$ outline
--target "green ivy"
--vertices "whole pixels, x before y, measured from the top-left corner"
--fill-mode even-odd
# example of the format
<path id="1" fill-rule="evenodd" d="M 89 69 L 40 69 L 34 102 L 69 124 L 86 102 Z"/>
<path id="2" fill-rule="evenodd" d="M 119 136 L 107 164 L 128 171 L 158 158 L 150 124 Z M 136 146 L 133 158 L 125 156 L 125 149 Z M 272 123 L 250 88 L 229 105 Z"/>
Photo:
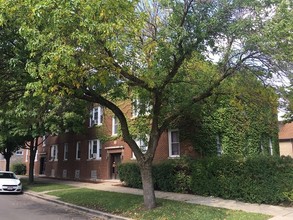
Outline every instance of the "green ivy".
<path id="1" fill-rule="evenodd" d="M 272 144 L 273 150 L 273 154 L 278 155 L 279 153 L 278 143 L 277 98 L 275 91 L 269 87 L 264 87 L 259 80 L 252 76 L 247 75 L 240 75 L 227 81 L 216 91 L 214 95 L 199 106 L 196 106 L 185 115 L 178 124 L 181 132 L 181 137 L 192 141 L 195 150 L 203 156 L 210 156 L 217 155 L 217 136 L 220 140 L 223 155 L 228 155 L 245 157 L 259 154 L 270 155 L 270 141 Z"/>

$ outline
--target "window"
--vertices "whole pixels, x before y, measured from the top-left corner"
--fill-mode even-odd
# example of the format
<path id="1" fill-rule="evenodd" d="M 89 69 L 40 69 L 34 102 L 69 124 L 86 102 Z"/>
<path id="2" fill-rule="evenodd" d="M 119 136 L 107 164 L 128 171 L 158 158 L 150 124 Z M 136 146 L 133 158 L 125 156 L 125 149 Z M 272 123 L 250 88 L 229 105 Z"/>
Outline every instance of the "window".
<path id="1" fill-rule="evenodd" d="M 273 155 L 273 147 L 272 140 L 270 137 L 269 142 L 270 155 Z"/>
<path id="2" fill-rule="evenodd" d="M 68 145 L 66 142 L 64 145 L 64 160 L 68 160 Z"/>
<path id="3" fill-rule="evenodd" d="M 81 156 L 81 146 L 80 142 L 77 142 L 76 145 L 76 160 L 80 160 Z"/>
<path id="4" fill-rule="evenodd" d="M 91 140 L 90 139 L 89 144 L 88 159 L 101 159 L 101 147 L 100 140 L 96 139 L 97 140 Z"/>
<path id="5" fill-rule="evenodd" d="M 146 102 L 144 102 L 144 103 L 137 99 L 134 99 L 132 102 L 132 117 L 134 118 L 139 116 L 140 115 L 149 115 L 151 111 L 151 107 L 150 103 Z"/>
<path id="6" fill-rule="evenodd" d="M 16 155 L 23 155 L 23 150 L 17 150 L 16 153 Z"/>
<path id="7" fill-rule="evenodd" d="M 50 160 L 53 161 L 57 161 L 58 159 L 58 146 L 56 145 L 52 145 L 51 148 L 51 156 Z"/>
<path id="8" fill-rule="evenodd" d="M 132 117 L 137 117 L 139 114 L 139 100 L 138 99 L 134 99 L 132 102 Z"/>
<path id="9" fill-rule="evenodd" d="M 4 172 L 0 173 L 0 178 L 7 179 L 17 179 L 17 177 L 12 173 L 7 172 Z"/>
<path id="10" fill-rule="evenodd" d="M 113 116 L 112 119 L 112 136 L 114 136 L 118 134 L 119 122 L 117 117 L 115 116 Z"/>
<path id="11" fill-rule="evenodd" d="M 149 139 L 149 138 L 147 135 L 146 140 L 140 139 L 136 139 L 135 141 L 138 146 L 143 154 L 145 154 L 148 148 L 148 143 L 147 143 Z M 132 154 L 132 158 L 134 159 L 136 158 L 133 152 Z"/>
<path id="12" fill-rule="evenodd" d="M 141 139 L 137 139 L 136 142 L 142 153 L 145 154 L 148 148 L 148 146 L 146 142 L 147 141 L 145 141 Z"/>
<path id="13" fill-rule="evenodd" d="M 180 155 L 180 151 L 179 134 L 179 130 L 175 129 L 177 130 L 169 130 L 168 134 L 169 148 L 169 157 L 179 157 Z"/>
<path id="14" fill-rule="evenodd" d="M 46 139 L 47 139 L 45 135 L 43 136 L 42 137 L 42 146 L 45 147 L 46 145 Z"/>
<path id="15" fill-rule="evenodd" d="M 37 149 L 35 156 L 35 160 L 33 161 L 37 162 L 38 160 L 38 151 Z"/>
<path id="16" fill-rule="evenodd" d="M 29 158 L 29 151 L 30 150 L 26 149 L 25 162 L 28 162 Z M 51 153 L 51 155 L 52 155 L 52 154 Z"/>
<path id="17" fill-rule="evenodd" d="M 90 127 L 96 125 L 102 125 L 103 117 L 103 108 L 100 106 L 96 107 L 94 107 L 91 112 L 90 123 Z"/>
<path id="18" fill-rule="evenodd" d="M 222 150 L 222 146 L 221 142 L 220 137 L 218 134 L 216 137 L 217 154 L 219 156 L 221 156 L 223 152 Z"/>

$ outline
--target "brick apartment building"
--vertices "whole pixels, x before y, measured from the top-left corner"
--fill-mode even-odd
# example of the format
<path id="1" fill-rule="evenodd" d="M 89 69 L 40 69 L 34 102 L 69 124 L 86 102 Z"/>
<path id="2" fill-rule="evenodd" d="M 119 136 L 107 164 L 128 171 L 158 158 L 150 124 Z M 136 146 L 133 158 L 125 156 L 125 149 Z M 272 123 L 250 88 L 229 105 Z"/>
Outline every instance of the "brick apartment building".
<path id="1" fill-rule="evenodd" d="M 279 137 L 280 155 L 283 156 L 288 156 L 293 157 L 293 122 L 289 123 L 280 123 L 279 128 Z"/>
<path id="2" fill-rule="evenodd" d="M 91 117 L 88 124 L 85 127 L 83 134 L 76 134 L 69 132 L 54 136 L 49 136 L 38 149 L 35 162 L 35 175 L 43 174 L 49 177 L 87 181 L 94 181 L 102 179 L 118 179 L 117 164 L 136 161 L 134 154 L 130 148 L 118 135 L 119 124 L 117 118 L 108 110 L 100 106 L 94 105 L 91 111 Z M 196 153 L 191 145 L 180 141 L 179 132 L 176 128 L 163 133 L 159 141 L 158 147 L 154 159 L 154 163 L 164 160 L 178 158 L 183 155 L 190 155 L 195 157 Z M 124 108 L 126 115 L 132 118 L 137 116 L 135 111 L 126 105 Z M 143 140 L 135 140 L 142 151 L 146 151 L 146 146 Z M 27 171 L 28 169 L 28 161 L 27 163 Z"/>
<path id="3" fill-rule="evenodd" d="M 24 149 L 20 149 L 16 151 L 12 156 L 10 160 L 10 171 L 12 168 L 13 164 L 19 163 L 23 163 L 24 161 L 24 157 L 25 151 Z M 0 155 L 0 170 L 6 170 L 6 161 L 3 155 L 1 153 Z"/>

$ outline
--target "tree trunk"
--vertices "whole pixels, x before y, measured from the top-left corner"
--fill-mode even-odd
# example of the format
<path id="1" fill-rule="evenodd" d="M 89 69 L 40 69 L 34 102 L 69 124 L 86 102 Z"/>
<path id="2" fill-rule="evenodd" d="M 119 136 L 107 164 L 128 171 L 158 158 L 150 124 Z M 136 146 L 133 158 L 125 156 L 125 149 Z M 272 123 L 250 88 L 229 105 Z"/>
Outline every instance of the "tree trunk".
<path id="1" fill-rule="evenodd" d="M 154 188 L 152 173 L 152 164 L 151 162 L 147 162 L 142 165 L 140 165 L 140 169 L 143 187 L 144 207 L 148 210 L 152 209 L 156 207 L 156 202 Z"/>
<path id="2" fill-rule="evenodd" d="M 35 183 L 34 182 L 34 167 L 35 153 L 34 155 L 33 150 L 30 150 L 30 155 L 29 170 L 29 184 Z"/>
<path id="3" fill-rule="evenodd" d="M 3 155 L 6 161 L 6 171 L 10 171 L 10 162 L 11 156 L 14 154 L 11 152 L 6 148 L 6 151 L 5 149 Z"/>
<path id="4" fill-rule="evenodd" d="M 34 182 L 34 167 L 35 155 L 36 153 L 34 139 L 30 141 L 30 147 L 29 145 L 30 152 L 29 167 L 29 184 L 35 183 Z"/>
<path id="5" fill-rule="evenodd" d="M 7 156 L 9 157 L 5 157 L 6 163 L 6 171 L 9 171 L 10 169 L 10 158 L 12 157 Z"/>

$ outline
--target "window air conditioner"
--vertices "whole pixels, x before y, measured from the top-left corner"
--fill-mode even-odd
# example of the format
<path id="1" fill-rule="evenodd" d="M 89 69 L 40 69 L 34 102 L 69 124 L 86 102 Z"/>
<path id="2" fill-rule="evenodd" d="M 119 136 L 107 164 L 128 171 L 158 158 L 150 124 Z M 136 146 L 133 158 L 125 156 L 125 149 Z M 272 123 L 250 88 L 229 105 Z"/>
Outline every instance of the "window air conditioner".
<path id="1" fill-rule="evenodd" d="M 91 123 L 93 125 L 97 125 L 98 124 L 98 120 L 92 120 Z"/>

